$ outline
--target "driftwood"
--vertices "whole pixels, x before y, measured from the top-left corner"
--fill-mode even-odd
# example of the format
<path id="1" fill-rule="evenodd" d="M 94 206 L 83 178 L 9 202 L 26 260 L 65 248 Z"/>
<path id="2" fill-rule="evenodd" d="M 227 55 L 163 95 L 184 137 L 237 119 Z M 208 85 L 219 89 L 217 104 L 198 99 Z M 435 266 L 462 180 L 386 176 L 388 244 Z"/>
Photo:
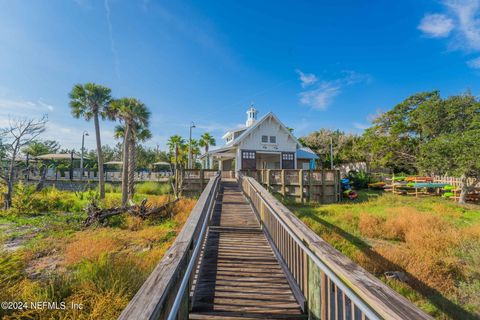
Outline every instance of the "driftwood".
<path id="1" fill-rule="evenodd" d="M 173 204 L 180 200 L 180 198 L 176 198 L 161 206 L 157 207 L 149 206 L 147 203 L 147 199 L 143 199 L 139 205 L 132 202 L 127 206 L 116 207 L 110 208 L 102 208 L 98 206 L 94 198 L 92 200 L 85 209 L 86 213 L 87 211 L 88 216 L 83 223 L 83 227 L 88 227 L 96 222 L 101 223 L 105 223 L 109 217 L 124 213 L 128 213 L 134 216 L 139 217 L 143 219 L 157 215 L 169 208 Z"/>

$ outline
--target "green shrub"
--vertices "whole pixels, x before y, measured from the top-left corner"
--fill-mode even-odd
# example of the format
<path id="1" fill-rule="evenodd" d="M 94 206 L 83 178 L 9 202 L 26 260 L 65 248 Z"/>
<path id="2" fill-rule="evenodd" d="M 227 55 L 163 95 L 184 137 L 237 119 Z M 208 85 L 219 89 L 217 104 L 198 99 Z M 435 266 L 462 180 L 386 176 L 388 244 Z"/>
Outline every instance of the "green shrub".
<path id="1" fill-rule="evenodd" d="M 357 171 L 353 170 L 348 173 L 347 177 L 355 188 L 367 188 L 369 183 L 370 183 L 374 182 L 370 174 L 362 170 L 363 171 Z"/>
<path id="2" fill-rule="evenodd" d="M 11 213 L 18 215 L 34 215 L 52 212 L 81 212 L 87 202 L 92 196 L 98 198 L 95 191 L 90 190 L 82 193 L 75 193 L 68 191 L 59 190 L 53 187 L 46 188 L 39 192 L 36 192 L 34 186 L 27 186 L 22 183 L 18 183 L 15 188 L 15 191 L 12 200 L 12 206 Z"/>
<path id="3" fill-rule="evenodd" d="M 129 296 L 133 296 L 143 283 L 148 275 L 145 271 L 140 269 L 134 258 L 127 255 L 118 254 L 103 254 L 97 259 L 93 261 L 84 260 L 75 267 L 75 281 L 79 283 L 83 283 L 87 282 L 94 283 L 96 288 L 100 291 L 107 291 L 113 289 L 119 292 L 127 292 Z"/>
<path id="4" fill-rule="evenodd" d="M 121 193 L 121 186 L 119 185 L 115 185 L 110 183 L 106 183 L 105 186 L 105 192 L 108 193 Z"/>
<path id="5" fill-rule="evenodd" d="M 159 195 L 166 194 L 170 193 L 171 189 L 171 187 L 168 183 L 148 182 L 144 182 L 136 185 L 136 192 L 140 194 L 155 195 Z"/>

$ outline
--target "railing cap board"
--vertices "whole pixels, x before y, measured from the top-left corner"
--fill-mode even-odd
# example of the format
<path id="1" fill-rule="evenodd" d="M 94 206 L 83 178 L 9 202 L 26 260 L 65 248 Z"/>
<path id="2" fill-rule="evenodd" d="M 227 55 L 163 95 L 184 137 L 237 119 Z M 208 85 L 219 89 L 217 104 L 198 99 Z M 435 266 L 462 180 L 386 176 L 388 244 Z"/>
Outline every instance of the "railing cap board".
<path id="1" fill-rule="evenodd" d="M 303 242 L 348 286 L 356 293 L 382 317 L 386 319 L 433 319 L 429 315 L 425 313 L 405 298 L 383 283 L 361 267 L 342 254 L 321 238 L 309 228 L 287 208 L 265 189 L 254 179 L 250 177 L 242 177 L 247 180 L 260 192 L 262 196 L 271 206 L 282 219 Z"/>
<path id="2" fill-rule="evenodd" d="M 162 305 L 169 298 L 169 291 L 181 275 L 181 263 L 187 254 L 197 230 L 201 224 L 199 222 L 208 206 L 207 200 L 214 200 L 211 196 L 215 183 L 219 177 L 218 175 L 210 179 L 205 189 L 202 193 L 185 224 L 172 245 L 139 290 L 120 315 L 118 319 L 124 320 L 151 319 L 157 319 L 160 314 Z"/>

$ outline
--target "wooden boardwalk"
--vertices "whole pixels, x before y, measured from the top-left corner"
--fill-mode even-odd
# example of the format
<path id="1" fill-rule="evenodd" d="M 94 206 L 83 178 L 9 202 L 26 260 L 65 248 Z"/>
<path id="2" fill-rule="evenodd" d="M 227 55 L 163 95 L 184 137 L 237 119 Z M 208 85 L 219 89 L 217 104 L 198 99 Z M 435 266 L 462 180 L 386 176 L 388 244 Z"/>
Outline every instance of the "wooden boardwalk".
<path id="1" fill-rule="evenodd" d="M 251 207 L 239 188 L 237 182 L 231 181 L 225 181 L 222 185 L 209 229 L 209 233 L 203 248 L 192 291 L 192 309 L 189 319 L 306 319 L 293 294 L 284 272 L 270 246 Z"/>

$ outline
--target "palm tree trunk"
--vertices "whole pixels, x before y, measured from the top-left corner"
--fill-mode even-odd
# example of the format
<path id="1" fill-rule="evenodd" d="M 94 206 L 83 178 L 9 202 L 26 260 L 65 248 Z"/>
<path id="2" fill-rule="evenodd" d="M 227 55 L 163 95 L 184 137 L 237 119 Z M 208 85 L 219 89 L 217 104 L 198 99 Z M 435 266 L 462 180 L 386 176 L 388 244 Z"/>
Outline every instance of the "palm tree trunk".
<path id="1" fill-rule="evenodd" d="M 122 206 L 126 206 L 128 199 L 128 179 L 129 157 L 129 148 L 130 132 L 130 128 L 128 124 L 125 125 L 125 130 L 123 146 L 123 154 L 122 177 Z"/>
<path id="2" fill-rule="evenodd" d="M 103 155 L 102 150 L 100 133 L 100 129 L 98 116 L 97 112 L 94 116 L 94 120 L 96 139 L 97 152 L 98 174 L 99 191 L 101 199 L 105 198 L 105 191 L 104 170 Z"/>
<path id="3" fill-rule="evenodd" d="M 134 194 L 135 177 L 136 161 L 136 142 L 134 137 L 132 133 L 130 136 L 129 154 L 128 171 L 128 199 L 132 199 Z"/>
<path id="4" fill-rule="evenodd" d="M 211 169 L 210 166 L 210 161 L 208 153 L 209 149 L 209 147 L 208 142 L 205 146 L 206 161 L 207 163 L 206 165 L 207 169 Z"/>

